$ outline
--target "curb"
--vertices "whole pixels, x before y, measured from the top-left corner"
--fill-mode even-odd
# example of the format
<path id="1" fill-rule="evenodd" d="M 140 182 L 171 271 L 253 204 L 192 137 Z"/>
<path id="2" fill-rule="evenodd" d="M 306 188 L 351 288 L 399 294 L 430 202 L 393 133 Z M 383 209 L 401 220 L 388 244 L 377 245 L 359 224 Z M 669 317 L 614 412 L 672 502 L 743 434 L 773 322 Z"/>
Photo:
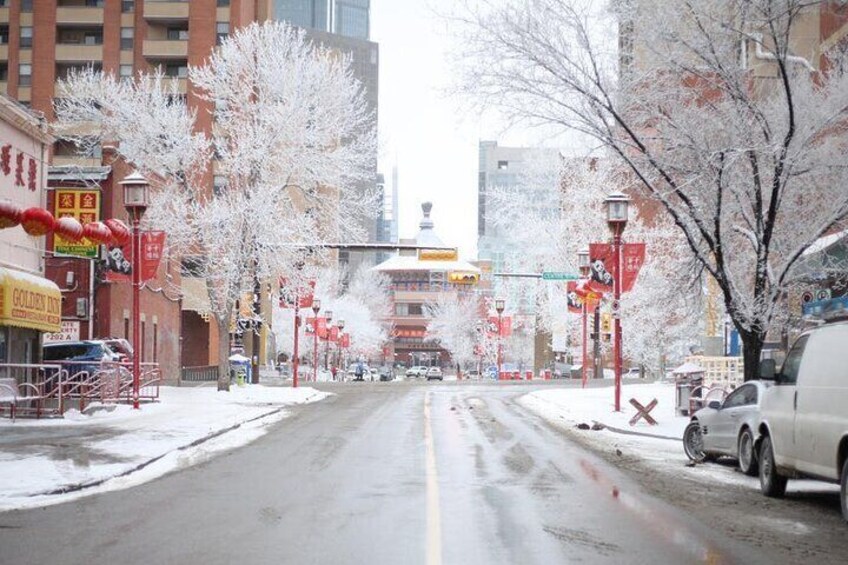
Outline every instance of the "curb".
<path id="1" fill-rule="evenodd" d="M 613 427 L 598 421 L 593 421 L 593 423 L 601 425 L 605 429 L 618 434 L 644 437 L 679 442 L 683 439 L 675 437 L 660 435 L 637 431 L 624 429 Z"/>
<path id="2" fill-rule="evenodd" d="M 228 427 L 217 430 L 203 437 L 194 440 L 186 444 L 165 452 L 120 473 L 88 482 L 69 485 L 52 490 L 33 493 L 25 496 L 32 498 L 33 497 L 59 495 L 77 492 L 90 488 L 99 486 L 113 479 L 125 477 L 143 469 L 171 453 L 182 451 L 198 446 L 231 431 L 238 429 L 243 425 L 257 421 L 279 413 L 290 408 L 294 405 L 285 405 Z M 306 398 L 302 404 L 306 403 L 317 394 L 313 394 Z"/>

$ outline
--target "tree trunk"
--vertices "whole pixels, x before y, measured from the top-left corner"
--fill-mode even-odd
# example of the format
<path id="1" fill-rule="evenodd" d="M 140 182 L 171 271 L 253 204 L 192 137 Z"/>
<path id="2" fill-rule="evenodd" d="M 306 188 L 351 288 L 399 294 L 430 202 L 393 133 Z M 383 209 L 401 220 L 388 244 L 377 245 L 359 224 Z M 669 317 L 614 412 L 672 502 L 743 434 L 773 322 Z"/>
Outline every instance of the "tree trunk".
<path id="1" fill-rule="evenodd" d="M 229 354 L 230 350 L 229 343 L 229 325 L 228 320 L 223 320 L 216 316 L 214 316 L 218 332 L 218 391 L 229 391 L 230 386 L 229 363 Z"/>
<path id="2" fill-rule="evenodd" d="M 759 365 L 765 337 L 764 334 L 756 332 L 739 332 L 740 337 L 743 349 L 744 373 L 744 381 L 756 380 L 759 376 Z"/>

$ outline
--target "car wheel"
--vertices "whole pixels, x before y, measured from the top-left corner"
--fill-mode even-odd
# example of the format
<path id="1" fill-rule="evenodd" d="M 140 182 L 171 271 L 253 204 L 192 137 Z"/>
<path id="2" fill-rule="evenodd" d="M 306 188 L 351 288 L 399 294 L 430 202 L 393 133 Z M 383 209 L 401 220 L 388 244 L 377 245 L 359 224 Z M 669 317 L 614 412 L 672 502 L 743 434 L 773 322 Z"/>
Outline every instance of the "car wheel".
<path id="1" fill-rule="evenodd" d="M 699 463 L 705 461 L 706 456 L 703 450 L 703 440 L 700 426 L 698 422 L 694 421 L 689 424 L 686 428 L 683 435 L 683 444 L 685 453 L 691 461 Z"/>
<path id="2" fill-rule="evenodd" d="M 762 442 L 759 461 L 759 474 L 761 491 L 765 496 L 778 498 L 782 497 L 785 493 L 787 485 L 787 478 L 780 475 L 775 464 L 774 455 L 771 438 L 767 435 Z"/>
<path id="3" fill-rule="evenodd" d="M 738 440 L 737 451 L 738 461 L 740 470 L 747 476 L 757 476 L 758 472 L 758 463 L 755 455 L 753 434 L 750 429 L 746 428 L 741 433 Z"/>
<path id="4" fill-rule="evenodd" d="M 843 517 L 848 522 L 848 458 L 845 459 L 847 460 L 843 463 L 841 475 L 841 505 Z"/>

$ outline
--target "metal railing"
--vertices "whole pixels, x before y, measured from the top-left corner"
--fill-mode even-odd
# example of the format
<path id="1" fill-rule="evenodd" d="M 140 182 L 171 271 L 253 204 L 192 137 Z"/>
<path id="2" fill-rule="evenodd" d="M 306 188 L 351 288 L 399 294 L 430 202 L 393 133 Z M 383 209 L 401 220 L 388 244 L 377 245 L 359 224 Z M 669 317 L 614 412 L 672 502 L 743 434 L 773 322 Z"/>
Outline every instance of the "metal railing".
<path id="1" fill-rule="evenodd" d="M 218 380 L 218 365 L 208 365 L 206 366 L 202 366 L 182 367 L 180 376 L 180 380 L 184 382 L 214 382 Z"/>
<path id="2" fill-rule="evenodd" d="M 132 402 L 133 381 L 130 362 L 59 361 L 47 364 L 0 364 L 0 378 L 16 385 L 17 389 L 12 391 L 17 397 L 14 403 L 14 415 L 35 414 L 38 418 L 42 415 L 63 415 L 67 409 L 69 401 L 76 401 L 81 412 L 91 402 L 113 403 Z M 158 398 L 162 375 L 158 363 L 141 363 L 139 399 L 151 401 Z M 4 413 L 6 407 L 12 412 L 12 403 L 4 401 L 0 407 L 0 414 Z"/>

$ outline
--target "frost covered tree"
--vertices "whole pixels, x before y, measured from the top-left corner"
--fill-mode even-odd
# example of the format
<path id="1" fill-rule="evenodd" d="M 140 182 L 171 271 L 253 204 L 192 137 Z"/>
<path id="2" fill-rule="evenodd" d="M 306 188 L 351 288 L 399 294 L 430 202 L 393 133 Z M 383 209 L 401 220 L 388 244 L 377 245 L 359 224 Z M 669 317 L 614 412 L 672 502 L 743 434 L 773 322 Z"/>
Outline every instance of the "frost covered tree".
<path id="1" fill-rule="evenodd" d="M 170 248 L 191 260 L 192 275 L 205 281 L 210 312 L 219 331 L 219 389 L 227 389 L 228 336 L 237 301 L 252 296 L 257 282 L 284 277 L 292 287 L 304 289 L 311 267 L 326 258 L 322 245 L 358 235 L 343 215 L 372 213 L 373 199 L 354 187 L 371 178 L 376 147 L 372 113 L 366 104 L 362 85 L 352 77 L 350 58 L 308 42 L 303 32 L 279 23 L 269 22 L 241 28 L 210 54 L 205 66 L 189 68 L 189 79 L 200 99 L 214 111 L 212 132 L 203 134 L 197 110 L 189 109 L 176 92 L 176 85 L 155 74 L 125 81 L 86 69 L 59 83 L 56 109 L 60 134 L 81 144 L 113 143 L 122 157 L 155 180 L 156 196 L 146 221 L 167 231 Z M 213 167 L 219 180 L 213 190 L 208 183 Z"/>
<path id="2" fill-rule="evenodd" d="M 539 272 L 544 270 L 578 272 L 577 252 L 593 243 L 608 241 L 610 233 L 605 218 L 602 199 L 625 180 L 612 167 L 608 159 L 588 158 L 565 158 L 555 155 L 546 161 L 532 164 L 513 186 L 492 187 L 489 192 L 491 221 L 513 234 L 514 253 L 507 257 L 508 270 Z M 648 223 L 635 213 L 625 233 L 625 241 L 646 243 L 646 260 L 634 289 L 623 296 L 622 310 L 625 356 L 632 362 L 656 371 L 660 370 L 660 360 L 667 356 L 680 360 L 697 342 L 698 317 L 693 310 L 700 302 L 680 292 L 685 287 L 700 288 L 700 280 L 679 234 L 661 217 Z M 567 312 L 565 284 L 552 282 L 543 283 L 536 298 L 537 322 L 544 330 L 566 332 L 571 344 L 579 344 L 582 339 L 580 317 Z M 547 185 L 548 199 L 527 198 Z M 529 293 L 536 290 L 525 283 L 523 291 Z"/>
<path id="3" fill-rule="evenodd" d="M 449 293 L 440 293 L 436 300 L 425 304 L 425 311 L 428 318 L 427 333 L 428 338 L 438 342 L 451 356 L 453 363 L 461 367 L 476 363 L 478 356 L 475 347 L 480 344 L 484 328 L 481 328 L 481 307 L 477 296 L 471 294 Z"/>
<path id="4" fill-rule="evenodd" d="M 783 316 L 783 299 L 800 256 L 817 239 L 844 224 L 848 213 L 848 168 L 843 166 L 847 132 L 844 121 L 848 97 L 848 77 L 826 54 L 817 60 L 820 45 L 805 45 L 804 27 L 829 3 L 806 0 L 706 0 L 690 1 L 636 0 L 602 3 L 586 0 L 468 0 L 454 16 L 463 31 L 465 89 L 490 106 L 497 106 L 514 119 L 578 132 L 598 140 L 634 180 L 634 192 L 659 208 L 678 228 L 699 268 L 716 281 L 727 313 L 743 341 L 746 379 L 754 378 L 767 331 Z"/>

